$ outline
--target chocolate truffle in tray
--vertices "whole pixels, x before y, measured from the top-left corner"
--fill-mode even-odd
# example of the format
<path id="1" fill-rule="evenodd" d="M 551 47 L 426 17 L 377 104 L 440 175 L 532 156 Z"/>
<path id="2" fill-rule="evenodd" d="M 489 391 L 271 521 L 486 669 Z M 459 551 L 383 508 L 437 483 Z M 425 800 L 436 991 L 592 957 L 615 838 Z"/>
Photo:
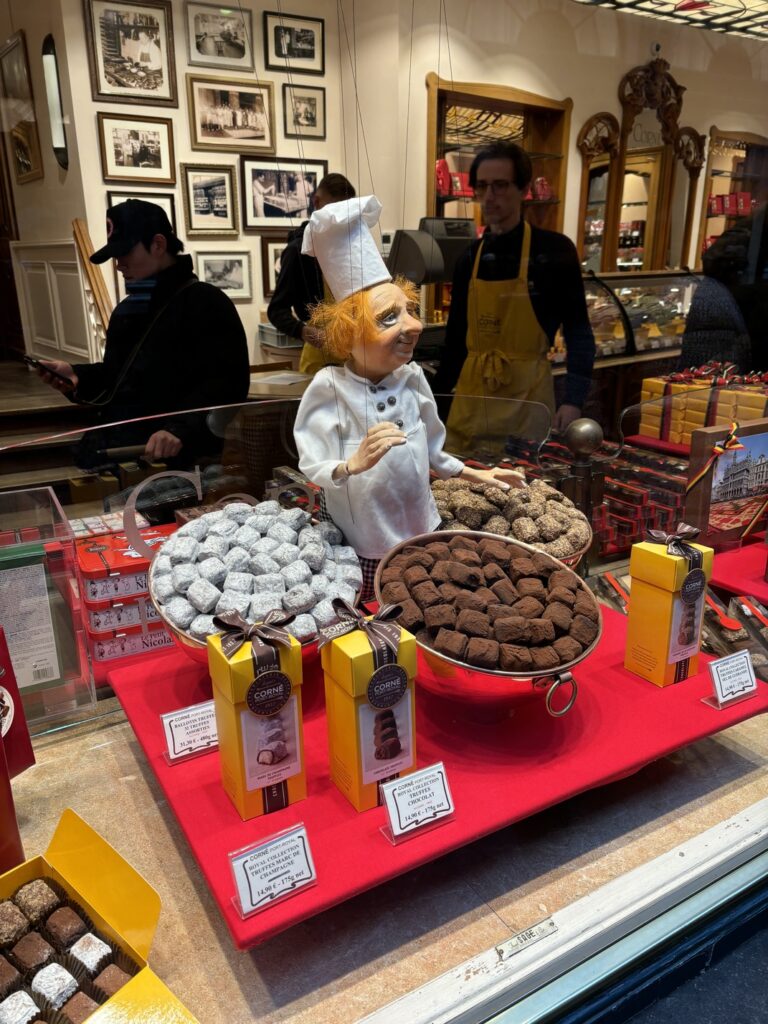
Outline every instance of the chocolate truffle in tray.
<path id="1" fill-rule="evenodd" d="M 0 1002 L 0 1024 L 29 1024 L 40 1019 L 40 1012 L 35 1002 L 27 992 L 20 990 L 13 993 Z"/>
<path id="2" fill-rule="evenodd" d="M 13 900 L 33 925 L 49 914 L 59 905 L 60 901 L 53 889 L 42 879 L 36 879 L 20 887 Z"/>
<path id="3" fill-rule="evenodd" d="M 28 920 L 15 904 L 7 900 L 0 902 L 0 947 L 8 947 L 20 939 L 29 929 L 30 925 Z"/>
<path id="4" fill-rule="evenodd" d="M 5 957 L 0 954 L 0 1000 L 4 998 L 16 985 L 21 980 L 21 976 L 19 972 Z"/>
<path id="5" fill-rule="evenodd" d="M 577 576 L 548 554 L 528 549 L 511 539 L 466 536 L 458 533 L 446 543 L 436 542 L 432 533 L 412 540 L 382 563 L 378 577 L 380 591 L 404 597 L 399 623 L 415 634 L 420 644 L 449 659 L 486 672 L 521 675 L 553 673 L 581 658 L 598 637 L 600 617 L 597 602 Z M 390 571 L 395 564 L 402 575 L 396 583 Z M 420 540 L 424 550 L 431 549 L 427 558 L 418 558 Z"/>

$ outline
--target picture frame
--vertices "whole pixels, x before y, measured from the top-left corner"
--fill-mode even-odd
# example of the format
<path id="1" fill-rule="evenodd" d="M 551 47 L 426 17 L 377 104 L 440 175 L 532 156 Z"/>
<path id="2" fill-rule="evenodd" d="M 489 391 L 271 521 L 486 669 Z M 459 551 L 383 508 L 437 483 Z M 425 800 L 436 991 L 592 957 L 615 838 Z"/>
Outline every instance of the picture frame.
<path id="1" fill-rule="evenodd" d="M 2 119 L 2 128 L 7 137 L 9 158 L 17 184 L 24 184 L 44 177 L 44 171 L 27 55 L 24 31 L 20 30 L 11 36 L 0 49 L 0 83 Z"/>
<path id="2" fill-rule="evenodd" d="M 240 6 L 228 8 L 220 5 L 189 0 L 185 5 L 187 40 L 187 61 L 190 66 L 212 67 L 233 71 L 254 71 L 252 14 L 250 10 L 243 10 Z"/>
<path id="3" fill-rule="evenodd" d="M 320 181 L 327 173 L 328 162 L 323 160 L 307 161 L 279 158 L 241 156 L 242 231 L 258 231 L 266 227 L 296 227 L 312 213 L 314 193 Z"/>
<path id="4" fill-rule="evenodd" d="M 251 255 L 250 250 L 227 250 L 225 251 L 197 251 L 196 256 L 197 274 L 200 280 L 220 288 L 234 301 L 251 301 L 253 297 Z"/>
<path id="5" fill-rule="evenodd" d="M 171 223 L 174 233 L 178 235 L 174 194 L 170 192 L 146 192 L 115 190 L 107 190 L 107 206 L 111 207 L 130 199 L 137 199 L 157 204 L 163 208 Z"/>
<path id="6" fill-rule="evenodd" d="M 747 421 L 738 427 L 737 438 L 742 447 L 726 450 L 712 463 L 706 473 L 687 494 L 682 520 L 701 530 L 695 542 L 717 548 L 734 547 L 745 535 L 763 527 L 768 510 L 768 418 Z M 728 435 L 728 424 L 697 428 L 692 432 L 688 479 L 693 482 L 707 466 L 713 454 L 713 447 Z"/>
<path id="7" fill-rule="evenodd" d="M 235 237 L 239 236 L 237 186 L 234 166 L 193 164 L 181 163 L 180 170 L 186 236 L 191 239 L 209 237 Z"/>
<path id="8" fill-rule="evenodd" d="M 284 14 L 280 12 L 263 11 L 263 29 L 266 69 L 280 72 L 325 75 L 325 54 L 324 19 Z"/>
<path id="9" fill-rule="evenodd" d="M 289 240 L 290 230 L 278 228 L 264 229 L 261 233 L 261 253 L 262 289 L 264 298 L 270 298 L 274 293 L 279 272 L 279 259 Z"/>
<path id="10" fill-rule="evenodd" d="M 93 101 L 102 102 L 178 107 L 174 53 L 172 0 L 84 0 L 84 13 L 92 95 Z"/>
<path id="11" fill-rule="evenodd" d="M 282 85 L 283 103 L 284 133 L 286 138 L 312 139 L 326 140 L 326 91 L 324 87 L 308 86 L 296 83 Z"/>
<path id="12" fill-rule="evenodd" d="M 273 88 L 271 83 L 244 79 L 233 79 L 213 77 L 201 77 L 189 74 L 187 78 L 188 106 L 192 149 L 226 152 L 275 154 Z M 236 105 L 231 103 L 236 96 Z"/>
<path id="13" fill-rule="evenodd" d="M 168 118 L 155 118 L 119 113 L 113 114 L 100 111 L 97 115 L 98 134 L 103 178 L 105 182 L 143 182 L 149 184 L 176 184 L 172 121 Z"/>

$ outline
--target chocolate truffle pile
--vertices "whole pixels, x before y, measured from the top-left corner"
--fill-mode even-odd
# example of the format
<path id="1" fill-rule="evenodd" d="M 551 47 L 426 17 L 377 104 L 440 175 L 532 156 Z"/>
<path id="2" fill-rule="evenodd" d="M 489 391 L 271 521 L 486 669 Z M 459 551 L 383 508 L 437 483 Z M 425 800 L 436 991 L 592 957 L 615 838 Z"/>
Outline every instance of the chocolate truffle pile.
<path id="1" fill-rule="evenodd" d="M 295 615 L 295 619 L 285 627 L 301 643 L 314 637 L 318 628 L 338 621 L 331 602 L 337 596 L 352 604 L 363 581 L 358 557 L 352 548 L 342 543 L 342 536 L 335 524 L 324 522 L 312 526 L 309 514 L 299 508 L 283 509 L 277 501 L 266 501 L 253 505 L 238 501 L 189 521 L 162 545 L 151 564 L 151 593 L 165 617 L 188 636 L 204 642 L 207 636 L 218 631 L 212 622 L 215 615 L 236 611 L 248 622 L 261 622 L 272 609 Z"/>
<path id="2" fill-rule="evenodd" d="M 504 539 L 478 538 L 458 534 L 445 540 L 409 545 L 383 565 L 380 576 L 381 601 L 400 604 L 403 610 L 398 622 L 421 643 L 450 658 L 486 670 L 524 674 L 547 670 L 553 672 L 579 658 L 596 638 L 600 627 L 597 602 L 574 573 L 545 554 L 526 550 Z"/>
<path id="3" fill-rule="evenodd" d="M 559 491 L 540 480 L 534 480 L 526 487 L 504 491 L 500 488 L 453 478 L 446 480 L 434 480 L 432 490 L 445 530 L 482 530 L 522 541 L 561 559 L 580 551 L 591 541 L 592 533 L 586 517 Z"/>
<path id="4" fill-rule="evenodd" d="M 90 930 L 81 912 L 63 902 L 55 888 L 43 879 L 35 879 L 21 887 L 10 900 L 0 902 L 0 1024 L 40 1024 L 52 1010 L 58 1012 L 57 1018 L 72 1024 L 80 1024 L 98 1009 L 99 1005 L 130 980 L 131 976 L 114 963 L 115 955 L 111 946 Z"/>

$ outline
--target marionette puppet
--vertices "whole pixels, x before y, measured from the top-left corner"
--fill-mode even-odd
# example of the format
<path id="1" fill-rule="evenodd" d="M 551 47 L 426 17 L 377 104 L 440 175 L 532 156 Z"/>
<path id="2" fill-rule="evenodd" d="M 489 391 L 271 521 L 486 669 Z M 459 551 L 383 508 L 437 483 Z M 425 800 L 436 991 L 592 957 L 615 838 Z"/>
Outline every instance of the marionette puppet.
<path id="1" fill-rule="evenodd" d="M 316 257 L 336 302 L 317 305 L 309 324 L 323 334 L 325 354 L 343 365 L 325 367 L 315 375 L 304 394 L 298 410 L 294 432 L 302 473 L 323 489 L 327 513 L 360 557 L 365 579 L 363 599 L 369 596 L 376 563 L 395 545 L 415 535 L 436 530 L 441 520 L 430 489 L 430 469 L 443 480 L 453 476 L 506 488 L 524 486 L 523 475 L 512 470 L 470 468 L 443 450 L 446 432 L 422 369 L 411 361 L 422 327 L 418 314 L 418 289 L 403 277 L 392 280 L 369 229 L 378 222 L 381 205 L 373 195 L 331 204 L 313 213 L 303 241 L 303 252 Z"/>

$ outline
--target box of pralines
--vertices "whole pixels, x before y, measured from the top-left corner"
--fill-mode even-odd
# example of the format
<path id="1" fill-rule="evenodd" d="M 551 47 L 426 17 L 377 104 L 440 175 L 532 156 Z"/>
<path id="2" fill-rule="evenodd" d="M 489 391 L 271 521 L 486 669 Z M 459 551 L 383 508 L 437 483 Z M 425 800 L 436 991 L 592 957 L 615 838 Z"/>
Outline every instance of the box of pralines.
<path id="1" fill-rule="evenodd" d="M 147 958 L 161 911 L 158 894 L 112 847 L 69 808 L 62 815 L 47 851 L 0 875 L 0 1020 L 28 1024 L 42 1020 L 63 1024 L 106 1024 L 117 1020 L 161 1021 L 165 1024 L 197 1024 L 196 1019 L 147 966 Z"/>
<path id="2" fill-rule="evenodd" d="M 379 804 L 379 783 L 413 772 L 416 767 L 416 743 L 414 682 L 416 671 L 416 641 L 409 632 L 393 624 L 399 635 L 396 658 L 383 655 L 383 647 L 376 653 L 365 632 L 359 628 L 338 637 L 322 647 L 321 657 L 324 674 L 331 778 L 337 787 L 359 812 Z"/>

